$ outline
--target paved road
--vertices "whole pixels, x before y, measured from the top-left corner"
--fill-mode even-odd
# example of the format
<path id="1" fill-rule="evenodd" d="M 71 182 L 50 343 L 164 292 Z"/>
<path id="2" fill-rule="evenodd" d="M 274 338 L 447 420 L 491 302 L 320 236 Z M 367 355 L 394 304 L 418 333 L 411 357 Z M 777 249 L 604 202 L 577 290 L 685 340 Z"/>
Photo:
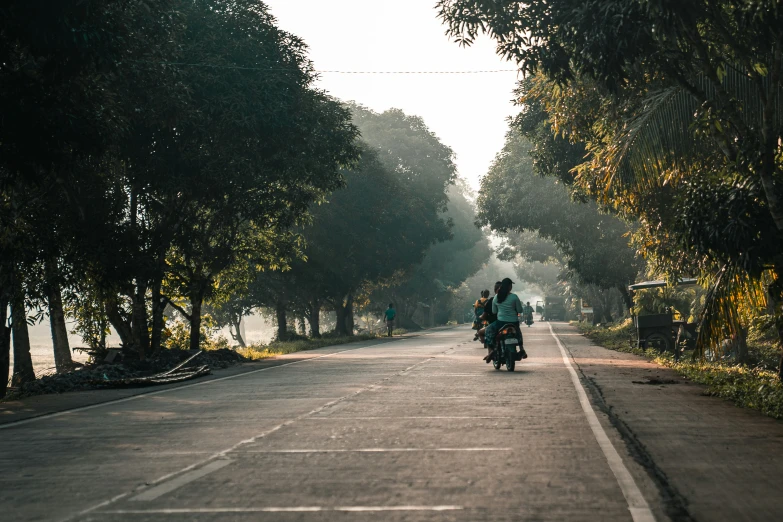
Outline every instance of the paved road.
<path id="1" fill-rule="evenodd" d="M 280 364 L 214 380 L 14 424 L 0 425 L 0 512 L 3 520 L 199 521 L 425 521 L 586 520 L 643 522 L 668 520 L 660 486 L 629 452 L 623 439 L 604 414 L 593 407 L 555 334 L 565 342 L 577 333 L 567 326 L 538 323 L 524 332 L 529 356 L 513 373 L 496 371 L 481 361 L 483 354 L 467 328 L 445 329 L 391 342 L 371 342 L 309 352 L 306 360 L 294 354 Z"/>

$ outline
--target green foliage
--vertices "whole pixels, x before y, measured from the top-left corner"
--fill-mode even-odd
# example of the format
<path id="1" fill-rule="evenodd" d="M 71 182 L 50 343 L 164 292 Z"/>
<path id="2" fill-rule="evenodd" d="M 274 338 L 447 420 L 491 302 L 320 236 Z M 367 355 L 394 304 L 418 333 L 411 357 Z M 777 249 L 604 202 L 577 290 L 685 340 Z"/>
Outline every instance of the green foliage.
<path id="1" fill-rule="evenodd" d="M 448 193 L 449 197 L 448 208 L 444 215 L 451 225 L 451 239 L 431 246 L 421 263 L 400 279 L 392 282 L 389 287 L 380 289 L 372 297 L 379 311 L 390 301 L 395 303 L 400 315 L 410 328 L 425 325 L 444 324 L 461 309 L 465 299 L 459 294 L 462 283 L 481 269 L 490 257 L 490 248 L 484 232 L 475 226 L 475 208 L 468 199 L 469 189 L 462 180 L 450 187 Z M 426 314 L 426 321 L 420 317 Z"/>
<path id="2" fill-rule="evenodd" d="M 543 177 L 535 173 L 533 162 L 530 156 L 531 144 L 513 129 L 508 133 L 505 146 L 482 181 L 478 202 L 478 222 L 504 234 L 528 231 L 534 232 L 556 245 L 566 270 L 577 282 L 625 291 L 626 285 L 633 281 L 641 266 L 633 250 L 628 244 L 629 227 L 615 216 L 601 212 L 595 203 L 572 201 L 568 187 L 552 177 Z M 521 242 L 515 250 L 513 243 L 506 243 L 508 247 L 524 256 L 530 246 Z M 542 260 L 542 254 L 531 251 L 529 255 Z"/>
<path id="3" fill-rule="evenodd" d="M 669 366 L 694 382 L 707 385 L 709 394 L 729 400 L 739 406 L 760 411 L 764 414 L 779 419 L 783 419 L 783 385 L 780 381 L 776 372 L 740 366 L 701 362 L 685 362 L 675 363 L 671 361 L 665 361 Z"/>
<path id="4" fill-rule="evenodd" d="M 729 400 L 739 406 L 757 410 L 765 414 L 779 419 L 783 418 L 783 387 L 775 371 L 763 365 L 763 361 L 767 360 L 771 367 L 775 366 L 780 355 L 778 350 L 760 340 L 765 337 L 757 330 L 749 336 L 749 348 L 751 360 L 756 359 L 758 366 L 748 366 L 719 362 L 711 362 L 682 359 L 676 362 L 671 355 L 653 354 L 637 348 L 630 348 L 629 338 L 636 334 L 632 321 L 628 320 L 622 323 L 608 327 L 595 327 L 578 322 L 579 330 L 597 344 L 608 349 L 650 357 L 657 363 L 673 369 L 693 382 L 706 385 L 708 394 Z"/>
<path id="5" fill-rule="evenodd" d="M 35 0 L 4 5 L 0 17 L 0 146 L 0 235 L 4 254 L 0 260 L 0 305 L 4 309 L 11 289 L 21 277 L 30 301 L 38 306 L 47 301 L 51 288 L 64 288 L 73 303 L 70 309 L 92 342 L 100 338 L 91 311 L 99 310 L 128 347 L 142 358 L 162 347 L 165 303 L 178 302 L 191 323 L 191 347 L 199 346 L 202 301 L 247 283 L 258 270 L 284 269 L 301 250 L 300 240 L 292 229 L 308 222 L 308 208 L 344 184 L 340 170 L 357 160 L 356 131 L 347 109 L 313 86 L 315 76 L 303 41 L 280 29 L 264 4 L 255 0 L 147 2 L 62 1 L 54 7 Z"/>
<path id="6" fill-rule="evenodd" d="M 497 39 L 499 52 L 512 59 L 535 78 L 523 86 L 524 100 L 534 121 L 543 113 L 551 132 L 588 151 L 587 160 L 576 170 L 578 191 L 639 221 L 634 243 L 658 271 L 674 277 L 699 273 L 711 288 L 703 314 L 699 346 L 715 343 L 727 328 L 738 335 L 748 318 L 742 307 L 760 310 L 769 306 L 774 312 L 779 335 L 783 343 L 783 190 L 783 113 L 780 102 L 783 92 L 783 13 L 774 2 L 736 2 L 732 0 L 657 3 L 643 0 L 525 2 L 497 3 L 474 0 L 441 0 L 437 5 L 450 35 L 469 45 L 481 31 Z M 535 154 L 551 166 L 557 138 L 546 138 L 539 125 L 526 125 L 523 131 L 542 147 Z"/>
<path id="7" fill-rule="evenodd" d="M 636 329 L 631 319 L 627 319 L 611 326 L 595 326 L 584 323 L 571 323 L 577 325 L 580 331 L 587 337 L 602 347 L 621 352 L 632 353 L 636 355 L 645 355 L 645 351 L 639 348 L 631 347 L 630 339 L 636 337 Z"/>

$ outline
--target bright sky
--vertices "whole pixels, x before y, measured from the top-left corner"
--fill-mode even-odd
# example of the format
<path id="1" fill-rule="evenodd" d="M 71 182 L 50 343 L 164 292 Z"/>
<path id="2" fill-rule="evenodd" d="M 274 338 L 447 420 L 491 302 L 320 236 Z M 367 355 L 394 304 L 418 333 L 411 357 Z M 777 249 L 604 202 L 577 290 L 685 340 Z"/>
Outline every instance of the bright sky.
<path id="1" fill-rule="evenodd" d="M 515 69 L 513 63 L 502 61 L 495 53 L 494 45 L 487 37 L 468 48 L 463 48 L 448 39 L 434 9 L 435 0 L 264 0 L 278 20 L 281 28 L 302 38 L 310 46 L 310 56 L 318 70 L 363 71 L 454 71 Z M 418 74 L 404 75 L 374 74 L 370 75 L 323 73 L 318 86 L 338 98 L 355 101 L 379 112 L 394 107 L 422 117 L 433 132 L 456 152 L 459 172 L 477 190 L 479 177 L 485 174 L 496 153 L 502 148 L 507 125 L 505 119 L 516 112 L 511 101 L 518 74 L 512 71 L 486 74 Z"/>

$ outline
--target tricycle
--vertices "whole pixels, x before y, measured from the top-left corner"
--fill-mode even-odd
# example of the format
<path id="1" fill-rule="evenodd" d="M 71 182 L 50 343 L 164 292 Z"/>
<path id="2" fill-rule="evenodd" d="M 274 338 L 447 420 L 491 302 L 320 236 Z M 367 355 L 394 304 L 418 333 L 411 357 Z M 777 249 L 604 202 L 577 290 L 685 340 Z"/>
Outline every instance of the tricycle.
<path id="1" fill-rule="evenodd" d="M 675 313 L 670 307 L 666 307 L 664 313 L 650 314 L 635 314 L 632 308 L 635 333 L 631 335 L 629 342 L 632 348 L 653 349 L 659 352 L 673 352 L 675 356 L 679 356 L 683 343 L 686 348 L 691 348 L 695 345 L 696 335 L 696 323 L 689 323 L 685 320 L 675 319 Z M 665 280 L 655 280 L 630 285 L 628 289 L 633 299 L 637 291 L 668 286 Z M 699 282 L 692 278 L 682 278 L 672 286 L 695 285 Z"/>

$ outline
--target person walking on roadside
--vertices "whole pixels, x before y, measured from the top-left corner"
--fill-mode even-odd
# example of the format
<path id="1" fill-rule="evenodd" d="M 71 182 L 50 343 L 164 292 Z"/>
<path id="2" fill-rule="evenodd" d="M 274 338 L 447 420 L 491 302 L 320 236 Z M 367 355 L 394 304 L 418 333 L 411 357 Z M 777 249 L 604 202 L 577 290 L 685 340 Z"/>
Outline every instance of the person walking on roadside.
<path id="1" fill-rule="evenodd" d="M 384 313 L 386 319 L 387 333 L 387 337 L 392 337 L 392 334 L 394 326 L 394 320 L 396 316 L 396 311 L 394 307 L 393 303 L 389 303 L 388 307 Z"/>

